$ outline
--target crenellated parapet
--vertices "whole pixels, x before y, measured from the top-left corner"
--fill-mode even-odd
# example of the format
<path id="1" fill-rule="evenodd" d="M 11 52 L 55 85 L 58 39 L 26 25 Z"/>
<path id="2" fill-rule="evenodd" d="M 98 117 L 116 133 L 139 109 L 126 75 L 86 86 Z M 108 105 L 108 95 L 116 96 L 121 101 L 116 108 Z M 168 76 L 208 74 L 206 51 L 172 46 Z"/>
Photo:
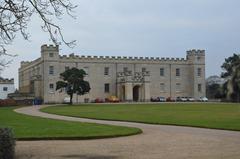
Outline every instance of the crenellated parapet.
<path id="1" fill-rule="evenodd" d="M 132 76 L 132 71 L 127 71 L 123 72 L 118 72 L 117 75 L 119 77 Z"/>
<path id="2" fill-rule="evenodd" d="M 99 62 L 104 61 L 110 61 L 121 62 L 125 61 L 130 62 L 138 62 L 136 61 L 145 62 L 177 62 L 175 63 L 179 62 L 182 63 L 188 61 L 184 58 L 169 58 L 151 57 L 136 57 L 118 56 L 83 56 L 85 55 L 80 56 L 72 54 L 68 55 L 70 56 L 64 55 L 60 56 L 60 59 L 63 60 L 69 60 L 76 59 L 74 60 L 97 61 Z"/>
<path id="3" fill-rule="evenodd" d="M 187 54 L 186 59 L 187 59 L 189 63 L 196 63 L 201 64 L 199 63 L 204 64 L 205 64 L 205 50 L 197 50 L 193 49 L 188 51 L 187 50 Z"/>
<path id="4" fill-rule="evenodd" d="M 5 78 L 1 78 L 0 76 L 0 84 L 14 84 L 14 79 L 12 77 L 11 79 Z"/>
<path id="5" fill-rule="evenodd" d="M 41 58 L 39 58 L 33 61 L 21 61 L 21 62 L 20 65 L 21 63 L 21 68 L 27 67 L 33 65 L 34 65 L 41 61 Z"/>
<path id="6" fill-rule="evenodd" d="M 188 50 L 187 52 L 187 56 L 205 56 L 205 50 L 201 50 L 191 49 L 193 50 Z"/>
<path id="7" fill-rule="evenodd" d="M 123 72 L 119 72 L 117 73 L 118 83 L 123 83 L 127 82 L 134 83 L 140 83 L 149 81 L 150 72 L 149 71 L 141 72 L 134 72 L 134 73 L 133 75 L 132 71 L 127 71 Z"/>
<path id="8" fill-rule="evenodd" d="M 57 51 L 58 53 L 59 49 L 59 45 L 53 46 L 55 45 L 47 45 L 45 44 L 41 46 L 41 50 L 42 52 L 47 51 Z"/>
<path id="9" fill-rule="evenodd" d="M 24 67 L 29 65 L 30 64 L 32 63 L 29 61 L 21 61 L 21 67 Z"/>

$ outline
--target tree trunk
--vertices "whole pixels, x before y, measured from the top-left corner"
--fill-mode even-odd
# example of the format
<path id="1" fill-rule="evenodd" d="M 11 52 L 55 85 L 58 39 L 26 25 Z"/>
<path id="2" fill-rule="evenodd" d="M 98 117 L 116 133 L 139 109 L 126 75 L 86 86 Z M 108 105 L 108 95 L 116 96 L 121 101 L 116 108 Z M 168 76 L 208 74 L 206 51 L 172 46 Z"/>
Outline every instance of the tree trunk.
<path id="1" fill-rule="evenodd" d="M 70 105 L 74 104 L 72 102 L 73 94 L 70 94 Z"/>
<path id="2" fill-rule="evenodd" d="M 238 91 L 237 94 L 237 102 L 240 103 L 240 93 Z"/>

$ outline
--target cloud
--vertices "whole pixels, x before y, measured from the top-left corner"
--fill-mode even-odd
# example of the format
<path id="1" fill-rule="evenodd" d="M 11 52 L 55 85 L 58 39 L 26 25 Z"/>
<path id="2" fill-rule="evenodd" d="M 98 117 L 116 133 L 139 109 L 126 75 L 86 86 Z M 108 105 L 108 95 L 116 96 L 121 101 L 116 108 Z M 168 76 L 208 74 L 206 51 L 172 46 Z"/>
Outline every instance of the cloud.
<path id="1" fill-rule="evenodd" d="M 126 56 L 130 55 L 134 56 L 181 57 L 185 57 L 185 51 L 192 48 L 201 49 L 206 49 L 206 66 L 207 76 L 214 74 L 220 74 L 221 70 L 220 66 L 224 61 L 225 58 L 239 51 L 240 47 L 238 43 L 240 35 L 239 31 L 240 25 L 240 10 L 239 12 L 240 1 L 236 0 L 193 0 L 170 0 L 166 1 L 160 0 L 89 0 L 74 1 L 79 6 L 75 13 L 77 20 L 64 16 L 60 21 L 56 20 L 62 27 L 66 40 L 77 40 L 77 45 L 73 50 L 63 45 L 61 47 L 61 54 L 66 54 L 74 52 L 77 54 L 96 55 L 106 55 L 113 56 L 122 55 Z M 24 41 L 19 36 L 8 49 L 10 52 L 19 54 L 12 65 L 3 72 L 1 76 L 8 77 L 14 77 L 17 82 L 19 62 L 23 60 L 34 60 L 40 56 L 40 46 L 46 43 L 50 43 L 48 35 L 42 32 L 40 28 L 38 19 L 34 17 L 29 26 L 29 31 L 32 36 L 30 42 Z"/>

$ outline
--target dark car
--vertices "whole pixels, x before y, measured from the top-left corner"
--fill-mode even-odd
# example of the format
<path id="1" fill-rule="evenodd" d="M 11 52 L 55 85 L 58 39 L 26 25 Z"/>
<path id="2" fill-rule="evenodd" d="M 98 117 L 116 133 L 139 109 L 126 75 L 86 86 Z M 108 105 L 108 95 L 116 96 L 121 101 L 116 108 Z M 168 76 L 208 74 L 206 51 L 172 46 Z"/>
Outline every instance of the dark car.
<path id="1" fill-rule="evenodd" d="M 176 100 L 176 99 L 172 97 L 169 97 L 165 100 L 168 102 L 175 102 Z"/>
<path id="2" fill-rule="evenodd" d="M 151 97 L 150 101 L 151 99 L 151 102 L 160 102 L 160 98 L 158 97 Z"/>

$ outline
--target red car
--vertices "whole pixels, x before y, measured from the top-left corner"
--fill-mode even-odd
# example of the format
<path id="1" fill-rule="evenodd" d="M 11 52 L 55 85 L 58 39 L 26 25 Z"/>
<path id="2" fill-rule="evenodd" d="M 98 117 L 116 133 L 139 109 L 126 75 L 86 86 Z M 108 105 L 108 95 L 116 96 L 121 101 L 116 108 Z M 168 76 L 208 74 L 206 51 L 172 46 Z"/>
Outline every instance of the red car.
<path id="1" fill-rule="evenodd" d="M 172 97 L 169 97 L 165 100 L 168 102 L 175 102 L 176 100 L 176 99 Z"/>
<path id="2" fill-rule="evenodd" d="M 104 103 L 104 100 L 99 98 L 96 98 L 95 101 L 95 103 Z"/>

